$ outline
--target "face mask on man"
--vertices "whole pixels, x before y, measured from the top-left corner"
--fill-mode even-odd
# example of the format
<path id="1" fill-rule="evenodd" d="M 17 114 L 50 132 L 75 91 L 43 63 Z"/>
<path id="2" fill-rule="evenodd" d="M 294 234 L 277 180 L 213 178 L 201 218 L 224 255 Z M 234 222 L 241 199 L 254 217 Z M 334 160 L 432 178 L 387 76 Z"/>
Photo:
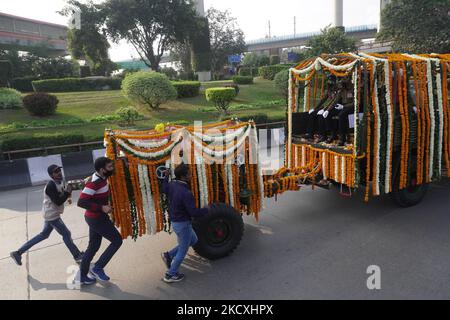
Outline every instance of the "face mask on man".
<path id="1" fill-rule="evenodd" d="M 114 174 L 114 170 L 108 170 L 104 169 L 103 173 L 106 178 L 109 178 L 110 177 Z"/>

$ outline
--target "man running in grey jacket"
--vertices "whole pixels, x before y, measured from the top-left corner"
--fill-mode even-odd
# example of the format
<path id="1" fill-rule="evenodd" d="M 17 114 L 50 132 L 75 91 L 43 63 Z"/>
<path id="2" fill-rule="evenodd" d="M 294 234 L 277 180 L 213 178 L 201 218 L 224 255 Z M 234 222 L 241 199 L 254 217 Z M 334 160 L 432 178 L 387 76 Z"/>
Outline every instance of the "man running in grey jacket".
<path id="1" fill-rule="evenodd" d="M 62 236 L 65 244 L 71 253 L 76 263 L 80 263 L 82 259 L 83 254 L 73 242 L 70 231 L 68 229 L 61 218 L 64 211 L 64 203 L 70 198 L 72 191 L 70 186 L 64 186 L 62 172 L 60 167 L 56 165 L 52 165 L 48 167 L 48 173 L 52 180 L 48 182 L 44 190 L 43 213 L 44 223 L 44 227 L 42 232 L 27 242 L 19 249 L 17 251 L 11 252 L 10 256 L 15 261 L 17 265 L 22 265 L 21 256 L 32 247 L 37 244 L 48 238 L 54 229 Z"/>

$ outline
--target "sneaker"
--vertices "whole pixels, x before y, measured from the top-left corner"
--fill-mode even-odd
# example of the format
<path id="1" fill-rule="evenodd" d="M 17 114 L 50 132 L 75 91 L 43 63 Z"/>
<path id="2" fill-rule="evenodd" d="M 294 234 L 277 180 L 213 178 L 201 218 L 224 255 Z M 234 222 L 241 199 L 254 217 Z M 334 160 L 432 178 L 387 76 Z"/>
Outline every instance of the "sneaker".
<path id="1" fill-rule="evenodd" d="M 10 255 L 11 257 L 17 265 L 21 266 L 22 265 L 22 261 L 20 253 L 17 251 L 13 251 L 15 252 L 11 252 Z"/>
<path id="2" fill-rule="evenodd" d="M 110 280 L 110 277 L 107 276 L 103 269 L 98 268 L 94 266 L 91 270 L 90 269 L 92 275 L 98 280 L 100 281 L 104 281 L 105 282 Z"/>
<path id="3" fill-rule="evenodd" d="M 164 278 L 164 282 L 169 283 L 174 283 L 182 281 L 185 277 L 184 274 L 177 273 L 179 274 L 172 276 L 166 273 Z"/>
<path id="4" fill-rule="evenodd" d="M 84 252 L 81 252 L 77 258 L 75 260 L 76 263 L 80 265 L 84 255 Z"/>
<path id="5" fill-rule="evenodd" d="M 88 276 L 81 276 L 80 279 L 80 284 L 83 285 L 91 285 L 96 283 L 96 279 L 95 278 L 91 278 Z"/>
<path id="6" fill-rule="evenodd" d="M 167 268 L 168 269 L 170 269 L 172 261 L 172 259 L 169 254 L 170 253 L 166 252 L 161 254 L 161 257 Z"/>

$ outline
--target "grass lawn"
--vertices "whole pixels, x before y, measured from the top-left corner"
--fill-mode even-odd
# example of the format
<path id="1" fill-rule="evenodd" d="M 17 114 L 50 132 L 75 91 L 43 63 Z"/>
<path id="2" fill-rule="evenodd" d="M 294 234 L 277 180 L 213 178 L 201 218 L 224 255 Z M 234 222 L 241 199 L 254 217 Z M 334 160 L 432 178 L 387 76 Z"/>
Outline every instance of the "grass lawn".
<path id="1" fill-rule="evenodd" d="M 16 110 L 0 110 L 0 127 L 16 122 L 29 123 L 35 120 L 52 120 L 59 121 L 73 119 L 79 119 L 88 120 L 97 116 L 114 114 L 117 109 L 124 106 L 133 105 L 122 96 L 121 91 L 102 91 L 99 92 L 58 93 L 59 104 L 56 115 L 44 119 L 32 116 L 24 109 Z M 203 83 L 200 96 L 192 98 L 176 100 L 163 105 L 159 111 L 151 111 L 143 107 L 136 107 L 147 119 L 137 122 L 137 129 L 144 129 L 152 128 L 160 122 L 180 122 L 191 123 L 196 120 L 201 120 L 205 122 L 212 122 L 220 120 L 220 114 L 214 110 L 213 105 L 207 102 L 204 96 L 204 90 L 207 88 L 221 86 L 232 81 L 221 81 L 217 82 Z M 240 85 L 240 93 L 231 105 L 231 115 L 239 117 L 263 113 L 272 118 L 281 118 L 285 113 L 285 107 L 281 105 L 271 105 L 270 101 L 280 101 L 283 96 L 273 87 L 273 82 L 261 79 L 255 79 L 255 85 Z M 119 128 L 117 124 L 111 123 L 105 123 L 97 124 L 89 124 L 39 129 L 21 129 L 0 133 L 0 140 L 18 137 L 27 137 L 58 134 L 67 132 L 84 135 L 87 141 L 95 141 L 102 137 L 105 128 Z M 246 105 L 257 103 L 259 107 L 251 106 L 247 109 Z"/>

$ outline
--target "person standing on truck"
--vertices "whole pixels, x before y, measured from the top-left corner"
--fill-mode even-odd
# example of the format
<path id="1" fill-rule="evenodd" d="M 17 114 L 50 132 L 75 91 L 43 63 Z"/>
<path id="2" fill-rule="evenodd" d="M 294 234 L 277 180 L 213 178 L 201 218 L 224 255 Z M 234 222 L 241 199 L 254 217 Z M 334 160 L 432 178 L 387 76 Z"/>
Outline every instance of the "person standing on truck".
<path id="1" fill-rule="evenodd" d="M 174 231 L 177 236 L 178 245 L 168 252 L 162 253 L 162 258 L 168 270 L 163 279 L 166 283 L 181 282 L 185 277 L 183 274 L 179 273 L 179 269 L 188 251 L 190 246 L 194 246 L 197 242 L 198 238 L 192 226 L 192 218 L 205 216 L 210 210 L 206 208 L 198 209 L 193 195 L 190 189 L 191 173 L 189 167 L 185 164 L 180 164 L 174 171 L 176 179 L 169 183 L 169 171 L 166 171 L 166 175 L 162 187 L 162 192 L 168 196 L 169 208 L 169 215 Z"/>
<path id="2" fill-rule="evenodd" d="M 61 216 L 64 212 L 64 203 L 71 197 L 72 189 L 70 186 L 65 186 L 63 182 L 62 167 L 56 165 L 52 165 L 48 167 L 47 171 L 51 179 L 47 184 L 44 190 L 43 210 L 44 226 L 43 231 L 27 242 L 20 248 L 16 251 L 10 253 L 10 255 L 17 265 L 22 265 L 22 255 L 35 245 L 43 241 L 49 237 L 53 230 L 56 230 L 63 238 L 63 240 L 73 257 L 76 263 L 80 263 L 82 259 L 83 254 L 74 243 L 71 237 L 71 233 L 62 220 Z"/>
<path id="3" fill-rule="evenodd" d="M 104 271 L 105 267 L 122 245 L 122 237 L 110 219 L 108 215 L 112 213 L 112 208 L 109 204 L 109 187 L 107 179 L 112 176 L 114 172 L 113 161 L 105 157 L 100 157 L 95 162 L 95 173 L 87 182 L 82 192 L 78 201 L 78 206 L 86 210 L 85 215 L 85 220 L 89 227 L 89 244 L 81 262 L 80 271 L 80 283 L 84 285 L 89 285 L 94 284 L 97 280 L 105 282 L 111 280 Z M 90 270 L 91 262 L 101 245 L 102 238 L 107 239 L 111 243 Z M 88 277 L 89 271 L 95 278 Z"/>

